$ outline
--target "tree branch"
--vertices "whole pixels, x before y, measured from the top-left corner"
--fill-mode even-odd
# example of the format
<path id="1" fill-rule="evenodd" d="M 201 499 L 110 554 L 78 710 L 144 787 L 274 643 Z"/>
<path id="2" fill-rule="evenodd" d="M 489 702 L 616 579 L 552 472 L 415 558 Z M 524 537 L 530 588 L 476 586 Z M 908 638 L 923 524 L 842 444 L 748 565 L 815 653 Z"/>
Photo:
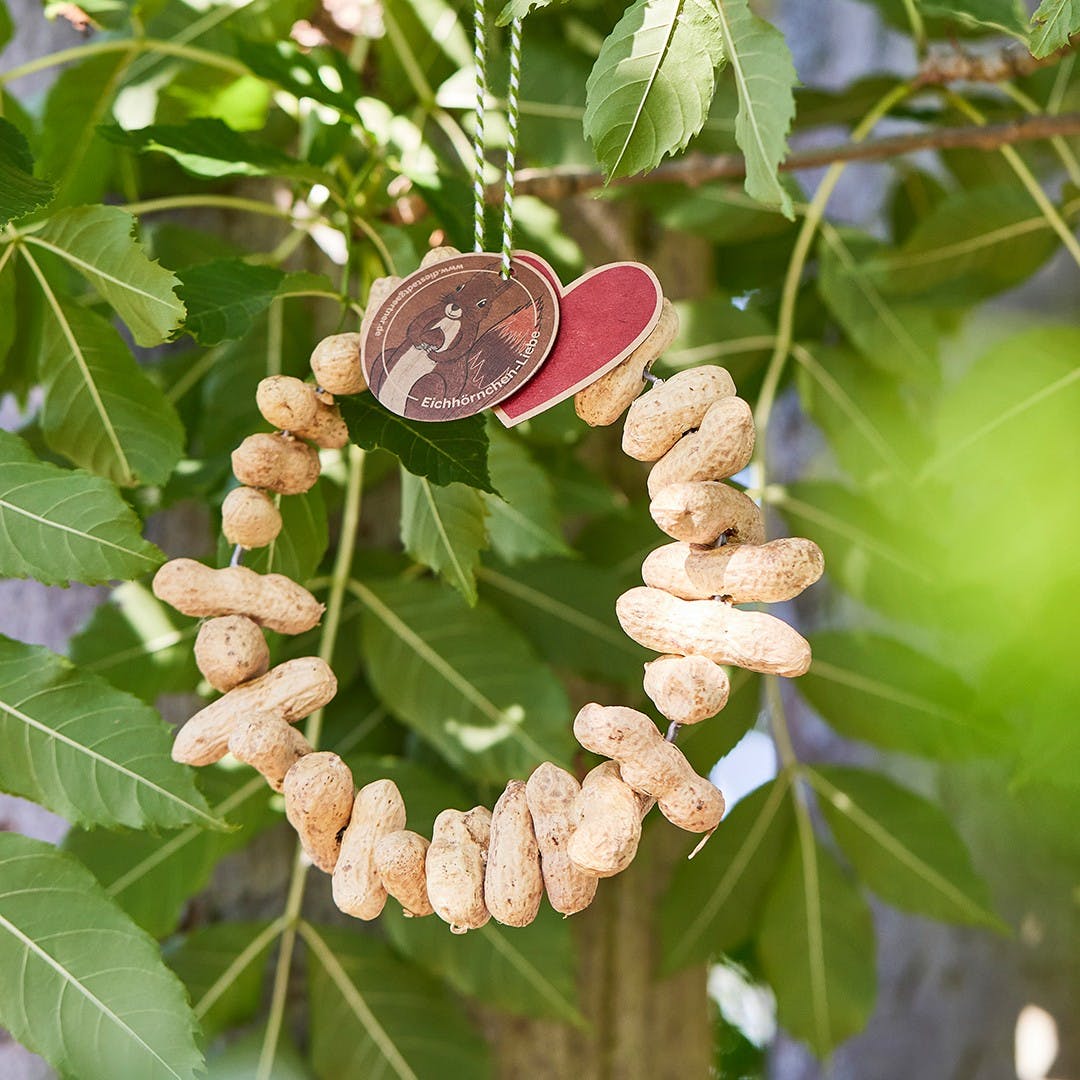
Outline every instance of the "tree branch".
<path id="1" fill-rule="evenodd" d="M 1072 51 L 1071 43 L 1042 58 L 1034 58 L 1027 49 L 1018 46 L 1006 48 L 994 53 L 975 54 L 959 50 L 931 53 L 922 64 L 915 80 L 915 86 L 945 85 L 956 81 L 997 83 L 1025 77 L 1041 68 L 1055 64 Z"/>
<path id="2" fill-rule="evenodd" d="M 791 153 L 780 166 L 781 171 L 793 172 L 824 167 L 836 162 L 880 161 L 927 149 L 969 148 L 990 151 L 1007 144 L 1047 139 L 1057 136 L 1080 135 L 1080 113 L 1026 117 L 995 124 L 935 128 L 912 133 Z M 745 176 L 745 160 L 740 154 L 703 155 L 692 154 L 677 160 L 666 162 L 649 173 L 614 180 L 606 187 L 617 188 L 644 184 L 675 183 L 691 187 L 718 179 L 739 179 Z M 603 173 L 579 166 L 518 170 L 516 182 L 516 193 L 533 195 L 548 201 L 569 197 L 605 186 Z M 408 195 L 397 201 L 395 216 L 404 221 L 415 220 L 424 214 L 424 201 L 419 195 Z M 487 202 L 494 204 L 501 202 L 504 185 L 500 182 L 487 187 Z"/>

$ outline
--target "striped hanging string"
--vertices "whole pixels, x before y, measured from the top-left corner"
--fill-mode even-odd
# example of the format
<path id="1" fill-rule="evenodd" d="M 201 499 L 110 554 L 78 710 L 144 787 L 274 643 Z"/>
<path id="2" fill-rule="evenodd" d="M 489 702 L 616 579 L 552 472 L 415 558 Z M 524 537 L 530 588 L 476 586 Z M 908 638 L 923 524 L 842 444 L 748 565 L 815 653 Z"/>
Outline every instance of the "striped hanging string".
<path id="1" fill-rule="evenodd" d="M 510 277 L 513 236 L 513 205 L 519 112 L 522 19 L 517 17 L 510 23 L 509 74 L 506 115 L 507 127 L 506 161 L 504 179 L 501 251 L 501 274 L 504 279 Z M 485 117 L 487 92 L 485 0 L 474 0 L 474 52 L 476 83 L 475 129 L 473 143 L 474 157 L 474 251 L 481 252 L 485 246 L 485 185 L 484 181 L 485 159 Z"/>

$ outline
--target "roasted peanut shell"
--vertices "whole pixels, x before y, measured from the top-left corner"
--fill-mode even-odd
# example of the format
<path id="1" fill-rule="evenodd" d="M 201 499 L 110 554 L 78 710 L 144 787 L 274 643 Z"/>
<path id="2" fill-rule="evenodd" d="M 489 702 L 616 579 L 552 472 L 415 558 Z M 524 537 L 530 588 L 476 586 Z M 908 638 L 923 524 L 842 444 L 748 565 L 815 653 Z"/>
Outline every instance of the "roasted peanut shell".
<path id="1" fill-rule="evenodd" d="M 730 690 L 729 678 L 724 668 L 703 656 L 697 655 L 681 656 L 665 655 L 645 664 L 644 689 L 660 713 L 668 720 L 683 725 L 694 724 L 714 716 L 722 710 L 727 702 Z"/>
<path id="2" fill-rule="evenodd" d="M 451 809 L 442 811 L 434 821 L 432 840 L 427 853 L 425 865 L 429 900 L 436 913 L 458 933 L 484 926 L 491 918 L 484 900 L 484 881 L 490 835 L 491 812 L 481 806 L 466 813 Z"/>
<path id="3" fill-rule="evenodd" d="M 727 535 L 733 543 L 758 544 L 765 542 L 765 523 L 762 511 L 746 494 L 726 484 L 715 481 L 693 481 L 669 484 L 656 491 L 650 505 L 650 513 L 658 527 L 674 539 L 693 544 L 713 544 L 722 535 Z"/>
<path id="4" fill-rule="evenodd" d="M 536 918 L 543 893 L 543 883 L 539 850 L 527 801 L 525 781 L 510 780 L 496 804 L 492 814 L 488 855 L 484 886 L 485 904 L 492 917 L 502 924 L 517 927 L 528 925 Z"/>
<path id="5" fill-rule="evenodd" d="M 721 398 L 735 395 L 735 385 L 725 368 L 709 365 L 681 371 L 651 388 L 631 404 L 624 426 L 622 448 L 627 455 L 641 461 L 655 461 L 664 455 L 685 433 L 698 428 L 710 405 Z"/>
<path id="6" fill-rule="evenodd" d="M 241 486 L 229 492 L 222 504 L 222 531 L 229 543 L 247 549 L 263 547 L 272 542 L 281 533 L 282 519 L 280 512 L 270 497 L 264 492 L 251 487 Z"/>
<path id="7" fill-rule="evenodd" d="M 684 599 L 700 599 L 709 598 L 712 594 L 703 591 L 688 577 L 685 567 L 687 559 L 692 550 L 689 545 L 681 542 L 676 542 L 659 547 L 651 552 L 644 561 L 641 568 L 642 578 L 646 585 L 659 589 Z"/>
<path id="8" fill-rule="evenodd" d="M 642 806 L 634 790 L 621 778 L 619 768 L 615 762 L 607 761 L 596 767 L 586 775 L 576 802 L 578 823 L 567 844 L 567 852 L 572 863 L 581 870 L 603 878 L 613 876 L 630 865 L 636 853 L 641 833 Z"/>
<path id="9" fill-rule="evenodd" d="M 804 674 L 811 664 L 810 646 L 797 631 L 773 616 L 761 612 L 740 610 L 718 600 L 683 600 L 657 589 L 639 587 L 624 593 L 616 603 L 616 614 L 625 633 L 644 647 L 663 653 L 703 655 L 717 663 L 737 666 L 764 673 L 792 677 Z"/>
<path id="10" fill-rule="evenodd" d="M 261 677 L 235 688 L 191 717 L 178 732 L 172 747 L 172 756 L 176 761 L 194 765 L 206 765 L 221 759 L 228 750 L 229 739 L 234 729 L 243 721 L 253 716 L 272 716 L 291 724 L 302 719 L 329 702 L 336 693 L 337 681 L 330 667 L 318 657 L 304 657 L 283 662 Z"/>
<path id="11" fill-rule="evenodd" d="M 211 619 L 201 624 L 194 647 L 195 660 L 200 671 L 214 689 L 224 693 L 241 684 L 265 674 L 269 667 L 269 650 L 263 632 L 253 620 L 245 616 L 232 615 Z"/>
<path id="12" fill-rule="evenodd" d="M 234 476 L 243 484 L 285 495 L 299 494 L 308 491 L 317 482 L 320 472 L 318 452 L 306 443 L 288 435 L 260 433 L 247 437 L 232 454 L 231 459 Z"/>
<path id="13" fill-rule="evenodd" d="M 407 917 L 418 917 L 432 914 L 434 910 L 428 897 L 425 864 L 430 841 L 414 832 L 402 830 L 383 835 L 377 842 L 374 852 L 375 865 L 383 885 L 389 895 L 398 901 Z"/>
<path id="14" fill-rule="evenodd" d="M 665 297 L 659 319 L 651 333 L 628 357 L 604 375 L 577 393 L 574 397 L 576 414 L 590 426 L 606 426 L 614 423 L 641 393 L 644 374 L 669 346 L 678 333 L 679 321 L 675 307 Z"/>
<path id="15" fill-rule="evenodd" d="M 597 874 L 579 869 L 569 858 L 568 843 L 578 823 L 578 809 L 576 802 L 581 786 L 573 775 L 549 761 L 535 768 L 526 785 L 526 797 L 540 854 L 543 883 L 552 908 L 566 916 L 587 908 L 594 898 L 598 881 Z"/>
<path id="16" fill-rule="evenodd" d="M 285 634 L 300 634 L 317 626 L 325 607 L 305 589 L 281 574 L 261 574 L 242 566 L 213 569 L 193 560 L 181 558 L 169 561 L 156 572 L 152 586 L 155 596 L 183 614 L 199 618 L 229 615 L 245 615 L 260 626 Z"/>
<path id="17" fill-rule="evenodd" d="M 228 739 L 228 750 L 238 760 L 256 769 L 274 791 L 282 792 L 285 774 L 302 757 L 313 752 L 313 747 L 299 730 L 277 716 L 256 714 L 250 717 L 240 719 L 232 729 Z"/>
<path id="18" fill-rule="evenodd" d="M 342 836 L 339 854 L 333 871 L 332 892 L 335 905 L 346 914 L 364 920 L 373 920 L 382 912 L 388 895 L 377 868 L 375 857 L 376 844 L 385 836 L 403 830 L 406 820 L 406 808 L 396 784 L 387 778 L 369 783 L 356 794 L 349 823 Z"/>
<path id="19" fill-rule="evenodd" d="M 340 836 L 350 821 L 354 791 L 351 771 L 341 758 L 331 752 L 315 752 L 300 758 L 286 774 L 283 785 L 286 817 L 296 830 L 304 850 L 315 866 L 327 873 L 333 872 L 341 846 Z"/>
<path id="20" fill-rule="evenodd" d="M 697 430 L 684 436 L 653 466 L 648 479 L 648 491 L 651 499 L 663 488 L 674 483 L 723 480 L 739 472 L 749 463 L 754 449 L 755 433 L 752 412 L 746 402 L 736 397 L 723 397 L 710 405 Z"/>
<path id="21" fill-rule="evenodd" d="M 256 390 L 256 403 L 264 419 L 274 427 L 282 430 L 296 432 L 310 425 L 314 419 L 318 405 L 314 387 L 292 376 L 274 375 L 261 379 Z"/>
<path id="22" fill-rule="evenodd" d="M 331 335 L 318 343 L 310 357 L 310 366 L 319 386 L 333 395 L 348 395 L 361 393 L 368 388 L 360 362 L 361 334 L 353 332 Z"/>
<path id="23" fill-rule="evenodd" d="M 734 603 L 762 602 L 767 603 L 786 601 L 798 595 L 821 577 L 824 569 L 824 560 L 821 550 L 813 541 L 803 538 L 782 538 L 761 545 L 731 544 L 708 551 L 690 551 L 684 562 L 683 570 L 691 585 L 691 589 L 700 595 L 717 596 L 729 599 Z"/>

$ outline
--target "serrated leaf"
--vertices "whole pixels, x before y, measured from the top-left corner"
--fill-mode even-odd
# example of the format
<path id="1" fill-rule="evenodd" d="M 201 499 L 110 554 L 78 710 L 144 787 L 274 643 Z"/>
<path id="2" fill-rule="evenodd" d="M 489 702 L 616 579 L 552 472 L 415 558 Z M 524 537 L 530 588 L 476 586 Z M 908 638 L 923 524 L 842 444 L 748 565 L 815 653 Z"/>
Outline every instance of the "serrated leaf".
<path id="1" fill-rule="evenodd" d="M 481 492 L 460 483 L 437 487 L 425 478 L 415 476 L 403 468 L 401 472 L 401 540 L 406 552 L 410 557 L 435 571 L 473 606 L 477 602 L 476 573 L 481 551 L 487 546 L 487 533 L 485 525 L 485 505 Z"/>
<path id="2" fill-rule="evenodd" d="M 735 126 L 735 138 L 746 159 L 746 192 L 765 205 L 778 207 L 790 219 L 794 218 L 791 196 L 780 183 L 777 168 L 787 153 L 787 135 L 795 113 L 794 90 L 797 79 L 790 52 L 781 32 L 752 13 L 748 0 L 716 0 L 716 11 L 722 34 L 723 48 L 736 84 L 739 102 Z"/>
<path id="3" fill-rule="evenodd" d="M 777 996 L 777 1019 L 788 1032 L 809 1043 L 819 1057 L 826 1058 L 838 1044 L 863 1029 L 872 1011 L 876 994 L 875 939 L 869 906 L 852 883 L 845 877 L 833 856 L 821 847 L 807 827 L 805 836 L 802 831 L 781 864 L 762 911 L 757 949 L 765 975 Z"/>
<path id="4" fill-rule="evenodd" d="M 533 11 L 541 10 L 553 4 L 562 4 L 567 0 L 508 0 L 496 20 L 496 25 L 503 26 L 509 24 L 514 18 L 523 18 Z"/>
<path id="5" fill-rule="evenodd" d="M 162 938 L 175 931 L 189 900 L 207 886 L 215 868 L 224 856 L 247 845 L 258 832 L 281 820 L 281 814 L 270 809 L 271 794 L 261 776 L 242 771 L 217 768 L 202 770 L 200 780 L 213 805 L 213 812 L 233 827 L 229 830 L 208 829 L 197 823 L 164 835 L 123 830 L 105 832 L 72 829 L 62 844 L 90 869 L 109 897 L 118 903 L 140 926 L 155 937 Z"/>
<path id="6" fill-rule="evenodd" d="M 138 518 L 110 483 L 84 472 L 67 470 L 36 460 L 22 439 L 0 430 L 0 577 L 32 578 L 50 585 L 64 585 L 74 581 L 92 584 L 138 576 L 157 568 L 164 560 L 164 554 L 142 538 Z"/>
<path id="7" fill-rule="evenodd" d="M 266 955 L 279 929 L 268 922 L 226 922 L 199 928 L 167 944 L 164 955 L 170 967 L 186 986 L 205 1041 L 210 1041 L 223 1031 L 244 1024 L 255 1016 L 260 1006 Z"/>
<path id="8" fill-rule="evenodd" d="M 202 1075 L 202 1058 L 194 1042 L 195 1024 L 180 981 L 163 965 L 156 944 L 105 896 L 88 871 L 49 844 L 10 833 L 0 834 L 0 963 L 0 1022 L 24 1045 L 43 1056 L 63 1075 L 88 1077 L 127 1076 L 150 1080 L 184 1080 Z"/>
<path id="9" fill-rule="evenodd" d="M 490 1076 L 486 1047 L 461 1010 L 435 980 L 397 958 L 387 946 L 370 936 L 302 922 L 299 929 L 308 947 L 312 1059 L 319 1077 L 369 1077 L 390 1076 L 410 1080 L 452 1076 L 480 1080 Z"/>
<path id="10" fill-rule="evenodd" d="M 370 395 L 365 394 L 343 399 L 340 403 L 342 414 L 347 422 L 352 441 L 367 450 L 384 449 L 393 453 L 410 473 L 443 485 L 459 482 L 486 492 L 496 493 L 489 475 L 487 457 L 489 444 L 484 419 L 479 415 L 453 421 L 436 423 L 414 421 L 389 412 Z"/>
<path id="11" fill-rule="evenodd" d="M 511 569 L 500 564 L 484 567 L 478 572 L 486 597 L 527 636 L 548 663 L 606 681 L 639 679 L 643 663 L 653 656 L 627 637 L 622 631 L 615 616 L 615 601 L 626 588 L 623 580 L 609 569 L 580 561 L 544 558 Z"/>
<path id="12" fill-rule="evenodd" d="M 192 651 L 199 623 L 178 613 L 155 598 L 148 586 L 129 580 L 112 591 L 108 601 L 95 609 L 89 621 L 69 643 L 68 656 L 84 673 L 99 675 L 114 686 L 152 705 L 162 693 L 190 692 L 200 678 Z"/>
<path id="13" fill-rule="evenodd" d="M 715 70 L 723 60 L 721 32 L 716 9 L 697 0 L 635 0 L 605 41 L 588 79 L 584 131 L 609 179 L 651 170 L 668 154 L 684 148 L 705 123 L 715 88 Z"/>
<path id="14" fill-rule="evenodd" d="M 508 777 L 524 778 L 544 759 L 565 764 L 571 756 L 569 705 L 564 690 L 552 673 L 536 658 L 515 629 L 482 603 L 471 610 L 457 594 L 430 581 L 360 582 L 353 581 L 352 590 L 365 606 L 362 633 L 362 648 L 368 676 L 378 696 L 397 717 L 434 745 L 451 764 L 474 778 L 503 785 Z"/>
<path id="15" fill-rule="evenodd" d="M 47 181 L 34 177 L 34 164 L 27 140 L 13 124 L 0 117 L 0 227 L 11 221 L 20 218 L 48 204 L 54 195 L 53 185 Z"/>
<path id="16" fill-rule="evenodd" d="M 284 272 L 271 266 L 255 265 L 238 258 L 217 260 L 185 269 L 180 275 L 181 282 L 178 293 L 188 310 L 183 329 L 202 345 L 214 345 L 244 337 L 252 328 L 256 319 L 268 309 L 286 277 Z"/>
<path id="17" fill-rule="evenodd" d="M 278 176 L 302 178 L 317 182 L 326 181 L 326 175 L 322 170 L 293 158 L 267 143 L 256 141 L 234 130 L 220 119 L 208 117 L 195 117 L 180 125 L 157 124 L 128 131 L 116 125 L 101 126 L 101 134 L 109 141 L 138 153 L 159 152 L 169 156 L 188 172 L 201 177 L 216 178 L 228 176 Z"/>
<path id="18" fill-rule="evenodd" d="M 1043 58 L 1068 45 L 1072 35 L 1080 32 L 1080 0 L 1044 0 L 1031 17 L 1030 51 L 1035 58 Z"/>
<path id="19" fill-rule="evenodd" d="M 88 470 L 124 486 L 165 482 L 182 453 L 183 431 L 174 408 L 139 367 L 114 327 L 95 313 L 58 298 L 49 289 L 48 294 L 51 310 L 45 325 L 39 371 L 46 392 L 41 421 L 45 441 L 50 448 Z"/>
<path id="20" fill-rule="evenodd" d="M 836 840 L 862 881 L 882 899 L 903 910 L 954 923 L 1000 927 L 1000 921 L 990 912 L 987 886 L 972 867 L 968 852 L 943 810 L 877 773 L 837 766 L 826 766 L 808 772 L 809 780 L 820 796 L 820 807 Z"/>
<path id="21" fill-rule="evenodd" d="M 42 647 L 28 646 L 0 636 L 0 788 L 32 800 L 76 824 L 141 827 L 154 826 L 172 827 L 194 821 L 215 827 L 219 824 L 193 783 L 193 772 L 170 759 L 171 732 L 152 709 L 95 677 L 78 672 L 69 662 Z"/>
<path id="22" fill-rule="evenodd" d="M 576 982 L 576 955 L 571 923 L 545 905 L 535 921 L 525 928 L 509 928 L 492 921 L 480 929 L 458 938 L 448 934 L 446 925 L 438 917 L 406 918 L 392 900 L 381 918 L 393 945 L 413 962 L 452 986 L 455 990 L 491 1007 L 525 1016 L 547 1017 L 582 1027 L 585 1022 L 579 1009 Z"/>
<path id="23" fill-rule="evenodd" d="M 1002 720 L 979 702 L 973 690 L 943 664 L 896 641 L 878 635 L 833 632 L 814 635 L 811 639 L 815 660 L 798 687 L 823 718 L 842 735 L 894 750 L 948 760 L 983 756 L 1004 752 L 1006 730 Z"/>
<path id="24" fill-rule="evenodd" d="M 279 507 L 283 524 L 280 534 L 268 546 L 244 553 L 244 565 L 260 573 L 279 573 L 300 582 L 306 581 L 314 575 L 328 547 L 329 539 L 326 509 L 321 482 L 317 484 L 306 493 L 281 497 Z"/>
<path id="25" fill-rule="evenodd" d="M 510 563 L 552 555 L 571 555 L 572 551 L 561 536 L 559 517 L 555 507 L 553 488 L 547 474 L 531 457 L 523 445 L 507 433 L 497 430 L 493 424 L 489 429 L 490 445 L 488 461 L 492 481 L 501 496 L 485 494 L 483 498 L 488 510 L 487 531 L 493 549 L 504 562 Z"/>
<path id="26" fill-rule="evenodd" d="M 670 972 L 700 963 L 743 943 L 753 932 L 761 913 L 761 902 L 776 874 L 778 862 L 791 837 L 793 825 L 791 794 L 786 777 L 762 786 L 739 802 L 694 860 L 680 862 L 664 899 L 661 917 L 664 969 Z"/>
<path id="27" fill-rule="evenodd" d="M 134 237 L 135 217 L 120 208 L 107 206 L 69 208 L 49 217 L 41 228 L 24 236 L 23 243 L 48 251 L 64 260 L 89 281 L 128 326 L 137 344 L 144 346 L 158 345 L 168 339 L 184 317 L 184 307 L 173 291 L 181 283 L 172 273 L 148 258 L 140 243 Z"/>

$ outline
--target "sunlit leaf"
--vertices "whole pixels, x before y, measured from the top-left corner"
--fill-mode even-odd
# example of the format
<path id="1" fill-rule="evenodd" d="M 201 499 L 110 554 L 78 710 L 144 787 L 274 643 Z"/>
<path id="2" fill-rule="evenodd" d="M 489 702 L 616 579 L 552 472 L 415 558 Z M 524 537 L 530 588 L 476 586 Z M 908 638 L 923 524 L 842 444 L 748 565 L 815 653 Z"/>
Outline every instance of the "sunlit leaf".
<path id="1" fill-rule="evenodd" d="M 1056 50 L 1067 46 L 1072 35 L 1080 32 L 1080 4 L 1075 0 L 1043 0 L 1031 18 L 1032 26 L 1030 44 L 1031 54 L 1037 58 L 1047 57 Z"/>
<path id="2" fill-rule="evenodd" d="M 787 136 L 795 112 L 794 89 L 796 77 L 793 61 L 782 33 L 752 13 L 748 0 L 717 0 L 716 7 L 725 54 L 736 82 L 740 104 L 736 120 L 735 136 L 746 160 L 746 192 L 768 206 L 777 206 L 789 219 L 794 217 L 791 197 L 778 179 L 777 168 L 787 153 Z"/>
<path id="3" fill-rule="evenodd" d="M 0 1021 L 12 1035 L 68 1076 L 135 1076 L 149 1080 L 185 1080 L 202 1075 L 202 1059 L 195 1045 L 195 1024 L 180 981 L 162 963 L 156 944 L 106 897 L 91 875 L 73 859 L 45 843 L 11 833 L 0 833 L 0 971 Z"/>
<path id="4" fill-rule="evenodd" d="M 990 910 L 987 886 L 975 873 L 967 851 L 943 810 L 875 772 L 836 766 L 815 769 L 809 779 L 821 797 L 820 805 L 835 839 L 863 881 L 883 899 L 897 907 L 945 921 L 987 926 L 1001 926 Z"/>
<path id="5" fill-rule="evenodd" d="M 29 798 L 77 824 L 139 827 L 154 826 L 173 827 L 191 822 L 214 826 L 218 823 L 194 785 L 192 771 L 170 759 L 171 733 L 152 709 L 97 677 L 76 671 L 68 661 L 41 647 L 26 645 L 0 636 L 0 785 L 5 791 Z"/>
<path id="6" fill-rule="evenodd" d="M 789 1033 L 807 1042 L 822 1059 L 847 1038 L 863 1029 L 870 1016 L 876 996 L 875 941 L 870 909 L 852 882 L 847 879 L 831 854 L 801 831 L 781 863 L 764 904 L 757 944 L 762 967 L 777 997 L 777 1019 Z"/>
<path id="7" fill-rule="evenodd" d="M 667 154 L 684 148 L 705 122 L 715 87 L 715 70 L 723 59 L 721 29 L 716 9 L 697 0 L 634 0 L 605 42 L 588 80 L 584 130 L 610 179 L 653 169 Z"/>
<path id="8" fill-rule="evenodd" d="M 403 469 L 401 473 L 401 537 L 406 553 L 415 560 L 433 569 L 471 604 L 475 604 L 477 597 L 475 574 L 481 551 L 487 544 L 485 504 L 481 492 L 460 483 L 438 486 Z"/>
<path id="9" fill-rule="evenodd" d="M 174 293 L 179 281 L 172 273 L 148 258 L 142 246 L 132 235 L 136 219 L 117 207 L 96 206 L 72 208 L 51 216 L 42 227 L 24 237 L 24 243 L 48 251 L 62 259 L 88 280 L 128 326 L 137 344 L 148 346 L 157 345 L 169 338 L 184 316 L 184 306 Z"/>
<path id="10" fill-rule="evenodd" d="M 454 989 L 495 1008 L 522 1015 L 546 1017 L 581 1026 L 584 1022 L 578 1007 L 576 982 L 576 956 L 571 923 L 545 905 L 537 919 L 526 928 L 507 928 L 494 921 L 462 938 L 449 935 L 445 924 L 437 916 L 406 919 L 392 900 L 382 918 L 393 945 L 413 962 L 451 985 Z"/>
<path id="11" fill-rule="evenodd" d="M 0 227 L 48 204 L 54 193 L 53 185 L 47 181 L 34 177 L 34 162 L 26 139 L 18 129 L 8 121 L 0 117 Z M 0 24 L 0 36 L 3 28 Z"/>
<path id="12" fill-rule="evenodd" d="M 484 1080 L 489 1074 L 486 1048 L 462 1011 L 435 980 L 397 958 L 388 947 L 372 937 L 345 930 L 302 923 L 300 929 L 309 951 L 310 1014 L 313 1063 L 319 1077 L 366 1077 L 389 1076 L 419 1080 L 424 1077 L 455 1076 Z"/>
<path id="13" fill-rule="evenodd" d="M 241 259 L 220 259 L 182 270 L 179 294 L 188 309 L 183 329 L 204 346 L 241 338 L 250 331 L 257 317 L 265 312 L 275 298 L 286 275 L 274 267 L 249 263 Z"/>
<path id="14" fill-rule="evenodd" d="M 793 825 L 790 789 L 786 779 L 767 783 L 738 803 L 693 861 L 683 860 L 677 867 L 661 909 L 664 970 L 673 971 L 702 962 L 742 943 L 752 934 L 760 918 L 763 897 L 776 876 L 778 863 L 791 837 Z"/>
<path id="15" fill-rule="evenodd" d="M 168 478 L 182 451 L 183 433 L 176 412 L 160 390 L 138 366 L 119 334 L 109 322 L 91 311 L 50 295 L 51 312 L 46 318 L 39 369 L 45 392 L 42 426 L 47 445 L 76 464 L 127 487 L 139 482 L 162 483 Z"/>
<path id="16" fill-rule="evenodd" d="M 456 593 L 428 581 L 352 583 L 355 592 L 366 608 L 363 621 L 362 647 L 369 677 L 377 694 L 395 715 L 434 745 L 456 767 L 476 778 L 502 784 L 510 777 L 525 778 L 543 759 L 566 763 L 571 751 L 569 707 L 562 685 L 534 655 L 515 629 L 482 603 L 471 610 Z"/>
<path id="17" fill-rule="evenodd" d="M 139 519 L 109 482 L 78 470 L 70 471 L 36 460 L 26 444 L 16 436 L 0 431 L 0 576 L 15 578 L 31 577 L 46 584 L 67 584 L 73 580 L 93 584 L 136 577 L 155 569 L 165 560 L 162 552 L 142 538 Z"/>
<path id="18" fill-rule="evenodd" d="M 508 0 L 496 20 L 497 25 L 506 25 L 516 18 L 523 18 L 531 12 L 545 8 L 554 3 L 561 3 L 565 0 Z"/>
<path id="19" fill-rule="evenodd" d="M 299 99 L 310 99 L 332 108 L 351 118 L 359 119 L 356 110 L 356 101 L 361 96 L 356 74 L 338 52 L 328 49 L 302 49 L 291 41 L 258 42 L 246 37 L 236 37 L 235 43 L 239 59 L 255 74 L 278 85 Z"/>
<path id="20" fill-rule="evenodd" d="M 394 454 L 409 472 L 441 485 L 459 482 L 486 492 L 494 492 L 487 465 L 488 439 L 484 418 L 478 415 L 448 422 L 430 423 L 410 420 L 388 411 L 369 394 L 342 399 L 341 406 L 353 442 L 367 450 L 384 449 Z"/>

